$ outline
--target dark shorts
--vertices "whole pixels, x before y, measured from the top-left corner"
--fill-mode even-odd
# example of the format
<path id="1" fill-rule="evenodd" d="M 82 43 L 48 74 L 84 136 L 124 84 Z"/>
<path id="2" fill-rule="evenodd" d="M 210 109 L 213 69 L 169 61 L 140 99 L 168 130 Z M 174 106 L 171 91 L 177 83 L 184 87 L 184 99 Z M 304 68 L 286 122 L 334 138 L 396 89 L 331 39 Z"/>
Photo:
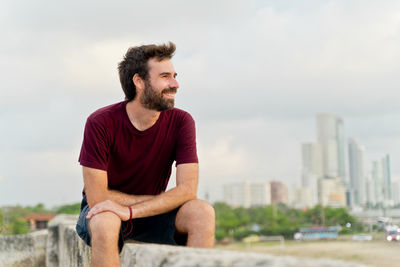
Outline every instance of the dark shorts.
<path id="1" fill-rule="evenodd" d="M 141 242 L 162 244 L 177 245 L 185 245 L 186 241 L 186 236 L 177 234 L 175 231 L 175 220 L 178 208 L 167 213 L 149 217 L 133 219 L 130 221 L 122 221 L 119 240 L 119 248 L 121 252 L 125 240 L 133 240 Z M 90 246 L 91 236 L 90 238 L 89 222 L 86 218 L 89 211 L 89 207 L 85 198 L 83 198 L 81 205 L 81 211 L 77 222 L 76 229 L 77 233 L 86 244 Z"/>

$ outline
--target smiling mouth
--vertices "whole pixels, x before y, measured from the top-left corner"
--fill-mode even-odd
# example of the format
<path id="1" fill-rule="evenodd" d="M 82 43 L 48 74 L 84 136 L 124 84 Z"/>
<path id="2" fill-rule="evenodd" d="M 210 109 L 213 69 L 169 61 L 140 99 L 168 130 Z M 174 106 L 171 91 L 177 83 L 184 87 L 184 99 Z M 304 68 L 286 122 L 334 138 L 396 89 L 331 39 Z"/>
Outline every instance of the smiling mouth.
<path id="1" fill-rule="evenodd" d="M 164 93 L 165 96 L 169 98 L 174 98 L 176 93 L 172 92 L 174 93 Z"/>

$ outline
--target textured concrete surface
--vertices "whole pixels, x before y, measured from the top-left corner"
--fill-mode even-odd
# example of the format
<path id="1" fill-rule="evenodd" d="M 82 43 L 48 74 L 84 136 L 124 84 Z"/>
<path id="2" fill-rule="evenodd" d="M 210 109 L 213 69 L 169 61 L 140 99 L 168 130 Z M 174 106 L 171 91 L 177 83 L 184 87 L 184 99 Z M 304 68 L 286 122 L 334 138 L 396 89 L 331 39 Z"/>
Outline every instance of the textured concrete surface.
<path id="1" fill-rule="evenodd" d="M 6 266 L 21 267 L 25 266 L 36 267 L 41 267 L 45 265 L 46 244 L 47 238 L 47 230 L 44 230 L 25 235 L 7 236 L 0 236 L 0 266 Z"/>
<path id="2" fill-rule="evenodd" d="M 49 233 L 47 240 L 46 259 L 46 267 L 71 266 L 90 266 L 90 247 L 86 246 L 82 240 L 80 239 L 75 230 L 75 225 L 78 217 L 74 215 L 58 215 L 50 222 L 48 227 Z"/>
<path id="3" fill-rule="evenodd" d="M 302 259 L 291 257 L 281 257 L 264 254 L 250 253 L 246 253 L 231 251 L 226 251 L 214 249 L 199 249 L 161 245 L 135 244 L 129 244 L 124 246 L 121 256 L 121 260 L 122 266 L 149 267 L 163 266 L 164 267 L 185 267 L 189 266 L 206 267 L 212 266 L 221 267 L 247 267 L 254 266 L 277 267 L 339 267 L 356 267 L 367 266 L 361 264 L 341 261 L 320 259 Z"/>

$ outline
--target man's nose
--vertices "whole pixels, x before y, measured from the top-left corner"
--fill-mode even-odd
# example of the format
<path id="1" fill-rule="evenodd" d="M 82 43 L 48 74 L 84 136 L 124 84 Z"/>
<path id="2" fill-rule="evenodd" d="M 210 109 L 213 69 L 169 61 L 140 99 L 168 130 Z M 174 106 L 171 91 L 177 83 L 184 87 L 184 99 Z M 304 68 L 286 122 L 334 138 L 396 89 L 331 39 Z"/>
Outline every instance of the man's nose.
<path id="1" fill-rule="evenodd" d="M 170 82 L 170 87 L 177 88 L 179 88 L 179 84 L 177 80 L 175 79 L 177 78 L 172 78 Z"/>

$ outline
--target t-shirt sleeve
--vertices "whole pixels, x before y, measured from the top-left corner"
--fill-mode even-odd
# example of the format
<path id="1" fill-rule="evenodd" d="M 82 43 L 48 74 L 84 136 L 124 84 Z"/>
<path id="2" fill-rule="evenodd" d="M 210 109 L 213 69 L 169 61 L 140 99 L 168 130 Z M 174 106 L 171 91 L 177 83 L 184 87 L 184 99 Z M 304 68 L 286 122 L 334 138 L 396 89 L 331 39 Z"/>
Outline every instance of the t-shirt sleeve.
<path id="1" fill-rule="evenodd" d="M 178 137 L 176 151 L 176 165 L 187 163 L 198 163 L 197 151 L 196 146 L 196 138 L 195 123 L 193 119 L 190 114 L 186 113 L 185 114 L 182 119 L 182 122 L 179 128 L 178 133 Z"/>
<path id="2" fill-rule="evenodd" d="M 109 148 L 109 140 L 106 128 L 105 126 L 89 117 L 86 123 L 84 133 L 84 137 L 79 158 L 79 163 L 83 166 L 99 169 L 107 171 L 108 166 Z"/>

